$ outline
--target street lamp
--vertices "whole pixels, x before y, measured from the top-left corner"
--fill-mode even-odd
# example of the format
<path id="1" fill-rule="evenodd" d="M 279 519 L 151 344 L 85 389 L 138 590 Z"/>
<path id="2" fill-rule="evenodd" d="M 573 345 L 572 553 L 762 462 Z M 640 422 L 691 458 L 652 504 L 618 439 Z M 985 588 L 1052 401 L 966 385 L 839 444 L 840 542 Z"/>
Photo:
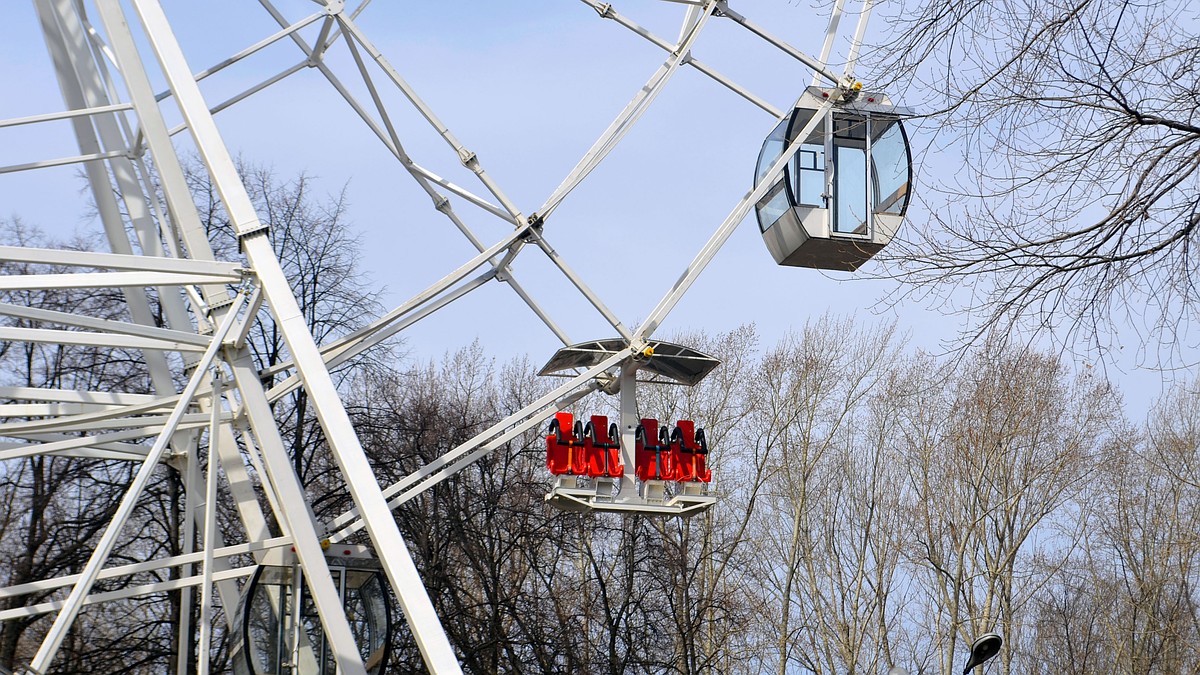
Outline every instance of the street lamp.
<path id="1" fill-rule="evenodd" d="M 995 633 L 989 633 L 983 635 L 976 639 L 972 645 L 970 657 L 963 671 L 963 675 L 968 675 L 972 669 L 983 664 L 998 654 L 1003 643 L 1002 637 Z"/>

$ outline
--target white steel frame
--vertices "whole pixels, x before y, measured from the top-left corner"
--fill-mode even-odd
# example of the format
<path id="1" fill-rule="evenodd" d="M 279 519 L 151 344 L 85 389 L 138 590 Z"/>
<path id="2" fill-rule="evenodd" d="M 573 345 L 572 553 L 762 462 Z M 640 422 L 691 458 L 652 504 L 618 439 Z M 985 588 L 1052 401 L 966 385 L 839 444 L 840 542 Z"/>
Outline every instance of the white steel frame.
<path id="1" fill-rule="evenodd" d="M 0 386 L 0 461 L 41 454 L 140 461 L 142 466 L 82 573 L 0 589 L 0 599 L 56 588 L 71 589 L 63 599 L 0 612 L 0 620 L 57 613 L 26 672 L 46 673 L 83 605 L 200 586 L 199 670 L 208 669 L 214 588 L 227 608 L 236 607 L 240 580 L 254 567 L 231 568 L 230 557 L 249 553 L 259 562 L 289 546 L 294 550 L 342 674 L 365 673 L 326 565 L 321 542 L 337 542 L 366 529 L 431 673 L 459 673 L 459 666 L 390 511 L 612 380 L 619 379 L 623 460 L 633 467 L 637 358 L 643 358 L 648 341 L 800 146 L 792 142 L 760 182 L 740 199 L 639 327 L 627 327 L 550 244 L 542 228 L 560 204 L 621 142 L 682 66 L 693 68 L 778 120 L 790 115 L 693 56 L 705 28 L 714 19 L 727 19 L 794 58 L 841 94 L 856 89 L 853 72 L 873 1 L 864 1 L 843 74 L 826 67 L 846 0 L 836 1 L 819 57 L 809 56 L 730 8 L 725 0 L 671 0 L 686 6 L 678 39 L 667 41 L 604 3 L 580 0 L 592 10 L 665 50 L 667 58 L 536 211 L 524 213 L 356 23 L 370 0 L 349 9 L 344 0 L 313 0 L 321 9 L 291 23 L 270 0 L 259 0 L 280 30 L 204 70 L 193 72 L 157 0 L 33 0 L 67 110 L 0 120 L 0 128 L 69 120 L 80 154 L 0 166 L 0 174 L 71 164 L 83 166 L 111 251 L 81 252 L 0 246 L 0 261 L 79 268 L 80 272 L 0 276 L 0 289 L 121 288 L 132 320 L 124 322 L 0 303 L 0 313 L 61 328 L 0 328 L 0 340 L 102 346 L 142 351 L 154 391 L 105 393 Z M 216 125 L 213 115 L 306 68 L 315 67 L 431 199 L 434 206 L 480 253 L 365 328 L 325 345 L 316 345 Z M 572 343 L 565 331 L 516 279 L 510 263 L 529 247 L 541 252 L 628 346 L 391 486 L 377 484 L 328 370 L 494 280 L 507 284 L 564 345 Z M 328 523 L 314 521 L 271 412 L 270 403 L 300 386 L 306 389 L 353 498 L 356 507 Z M 188 534 L 200 532 L 201 549 L 168 558 L 106 568 L 107 557 L 151 473 L 161 461 L 179 470 L 187 488 Z M 215 259 L 199 220 L 171 137 L 189 134 L 232 221 L 250 267 Z M 481 193 L 452 182 L 412 160 L 379 88 L 394 86 L 434 130 L 481 186 Z M 197 83 L 280 41 L 291 41 L 301 52 L 300 61 L 214 106 L 204 99 Z M 262 373 L 255 370 L 244 340 L 265 301 L 295 360 Z M 226 545 L 215 528 L 218 489 L 232 493 L 248 541 Z M 178 566 L 180 579 L 104 593 L 90 592 L 97 580 Z M 490 246 L 480 239 L 455 208 L 456 201 L 508 223 L 513 230 Z M 324 56 L 343 41 L 371 101 L 358 101 Z M 285 535 L 271 538 L 256 495 L 261 488 Z M 168 101 L 182 113 L 183 124 L 169 129 L 160 106 Z M 180 637 L 190 634 L 191 592 L 184 593 Z M 156 324 L 146 289 L 156 289 L 166 326 Z M 618 490 L 636 508 L 636 481 L 627 474 Z M 288 374 L 282 382 L 265 391 L 262 375 Z M 150 70 L 166 78 L 168 90 L 153 91 Z M 835 94 L 809 122 L 814 127 L 836 102 Z M 202 472 L 198 458 L 202 436 L 207 438 L 208 460 Z M 173 374 L 188 373 L 187 387 L 176 392 Z M 301 33 L 319 24 L 311 45 Z M 659 507 L 661 513 L 683 513 L 687 508 Z M 181 647 L 179 672 L 190 662 Z"/>

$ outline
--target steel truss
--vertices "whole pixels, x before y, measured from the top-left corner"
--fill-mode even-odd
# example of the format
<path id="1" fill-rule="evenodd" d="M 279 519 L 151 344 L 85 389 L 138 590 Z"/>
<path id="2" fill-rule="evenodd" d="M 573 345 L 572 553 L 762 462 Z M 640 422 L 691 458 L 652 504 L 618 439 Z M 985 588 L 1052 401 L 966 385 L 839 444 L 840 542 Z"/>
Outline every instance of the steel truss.
<path id="1" fill-rule="evenodd" d="M 459 666 L 390 511 L 614 379 L 621 380 L 622 453 L 632 453 L 635 379 L 631 359 L 643 353 L 653 334 L 798 149 L 799 139 L 786 150 L 756 187 L 741 198 L 639 327 L 627 327 L 550 244 L 543 227 L 558 206 L 615 148 L 681 68 L 691 67 L 779 120 L 788 114 L 696 58 L 692 50 L 713 20 L 729 20 L 806 65 L 831 87 L 849 92 L 855 85 L 853 68 L 872 2 L 865 1 L 845 71 L 837 75 L 826 66 L 845 0 L 837 0 L 820 56 L 808 56 L 717 0 L 682 1 L 684 16 L 678 40 L 661 38 L 605 3 L 581 0 L 593 10 L 663 49 L 667 58 L 539 208 L 525 214 L 359 27 L 357 20 L 371 0 L 349 8 L 343 0 L 316 0 L 319 10 L 292 22 L 269 0 L 259 0 L 280 30 L 204 70 L 192 71 L 158 0 L 33 0 L 67 110 L 0 120 L 0 128 L 65 120 L 71 124 L 80 154 L 0 167 L 0 174 L 78 163 L 86 177 L 111 250 L 93 252 L 0 247 L 0 262 L 67 267 L 78 272 L 0 276 L 0 289 L 119 289 L 127 306 L 128 322 L 0 303 L 0 314 L 60 328 L 0 328 L 0 340 L 96 346 L 140 351 L 153 391 L 75 391 L 18 387 L 0 387 L 0 461 L 40 455 L 137 461 L 141 466 L 81 574 L 0 589 L 0 599 L 54 589 L 71 589 L 60 599 L 0 612 L 0 621 L 42 614 L 56 615 L 26 672 L 46 673 L 83 605 L 200 587 L 199 671 L 207 671 L 214 588 L 227 608 L 238 606 L 239 581 L 254 568 L 232 564 L 249 554 L 259 563 L 293 549 L 342 674 L 366 673 L 329 572 L 322 546 L 366 529 L 430 672 L 459 673 Z M 477 255 L 365 328 L 322 346 L 315 343 L 213 118 L 215 114 L 309 67 L 321 74 L 430 198 L 434 206 L 479 251 Z M 378 485 L 328 371 L 493 280 L 508 285 L 566 346 L 571 338 L 516 278 L 510 266 L 520 252 L 538 249 L 624 342 L 626 346 L 568 378 L 561 386 L 393 485 Z M 314 519 L 269 406 L 299 386 L 307 390 L 355 508 L 325 524 Z M 188 543 L 198 532 L 202 547 L 177 556 L 106 568 L 113 547 L 151 473 L 162 462 L 180 471 L 187 489 Z M 196 211 L 172 137 L 186 133 L 196 148 L 228 213 L 249 266 L 216 259 Z M 413 161 L 380 91 L 385 86 L 397 90 L 439 135 L 479 184 L 474 188 L 456 184 Z M 290 40 L 300 52 L 298 62 L 216 105 L 203 99 L 198 83 L 273 44 Z M 265 302 L 294 360 L 260 374 L 254 366 L 245 340 Z M 231 494 L 248 539 L 239 543 L 223 543 L 215 527 L 218 490 Z M 170 581 L 93 594 L 96 581 L 169 568 L 180 570 Z M 461 206 L 509 223 L 512 231 L 488 246 L 455 208 Z M 325 56 L 336 47 L 348 50 L 355 69 L 338 75 Z M 257 497 L 262 490 L 284 535 L 272 537 Z M 180 635 L 189 635 L 192 595 L 185 592 Z M 360 79 L 370 100 L 356 99 L 342 78 Z M 169 128 L 162 106 L 168 103 L 180 111 L 184 123 Z M 268 391 L 262 378 L 281 374 L 287 377 Z M 169 89 L 155 92 L 151 77 L 164 77 Z M 179 671 L 187 670 L 190 655 L 180 650 Z M 625 476 L 620 490 L 633 491 L 633 478 Z M 207 447 L 207 466 L 200 468 L 201 447 Z"/>

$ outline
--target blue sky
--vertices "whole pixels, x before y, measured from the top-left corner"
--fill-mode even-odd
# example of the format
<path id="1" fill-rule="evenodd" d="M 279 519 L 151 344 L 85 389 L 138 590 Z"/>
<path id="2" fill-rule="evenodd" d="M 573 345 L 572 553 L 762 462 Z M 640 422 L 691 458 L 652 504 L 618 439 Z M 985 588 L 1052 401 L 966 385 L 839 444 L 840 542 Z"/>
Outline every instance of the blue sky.
<path id="1" fill-rule="evenodd" d="M 360 18 L 359 25 L 525 213 L 535 210 L 663 60 L 666 53 L 578 2 L 376 2 Z M 770 116 L 691 69 L 683 68 L 617 150 L 566 200 L 544 227 L 547 239 L 628 326 L 645 317 L 749 186 L 760 143 L 775 123 Z M 471 257 L 475 252 L 316 71 L 310 68 L 217 116 L 229 148 L 252 161 L 272 167 L 283 178 L 307 170 L 331 193 L 348 183 L 352 220 L 364 239 L 364 266 L 396 305 Z M 889 309 L 880 300 L 897 288 L 892 281 L 870 279 L 870 264 L 857 276 L 775 266 L 751 217 L 741 227 L 657 334 L 662 338 L 680 329 L 724 330 L 754 322 L 767 344 L 823 312 L 857 315 L 863 323 L 895 318 L 917 345 L 935 351 L 961 327 L 961 320 L 914 300 Z M 405 333 L 414 356 L 433 357 L 476 339 L 499 358 L 525 353 L 540 364 L 560 345 L 507 286 L 492 283 Z M 693 54 L 782 109 L 813 77 L 807 69 L 727 20 L 713 19 Z M 164 1 L 194 71 L 201 70 L 278 29 L 257 3 L 229 0 L 203 2 Z M 0 30 L 0 63 L 10 95 L 0 99 L 0 119 L 62 109 L 31 6 L 18 2 Z M 75 167 L 0 176 L 0 217 L 17 215 L 54 233 L 89 227 Z M 514 264 L 517 277 L 577 342 L 614 334 L 540 252 L 528 248 Z M 418 163 L 484 195 L 450 149 L 393 89 L 385 94 L 403 143 Z M 736 2 L 733 7 L 808 53 L 818 53 L 828 10 L 802 2 Z M 213 104 L 301 59 L 300 51 L 286 40 L 204 82 L 204 92 Z M 0 130 L 0 164 L 77 153 L 66 124 Z M 685 6 L 664 2 L 628 0 L 613 8 L 673 41 Z M 1120 355 L 1111 374 L 1127 392 L 1132 415 L 1159 393 L 1159 375 L 1133 371 L 1132 359 Z M 487 245 L 505 235 L 507 224 L 458 200 L 454 207 Z M 952 152 L 924 155 L 916 187 L 954 169 Z M 331 50 L 329 61 L 366 103 L 343 42 Z M 279 0 L 281 10 L 296 19 L 317 9 L 311 1 Z M 918 204 L 905 227 L 925 226 Z M 855 17 L 849 16 L 840 31 L 848 35 Z M 879 37 L 879 21 L 867 35 Z"/>

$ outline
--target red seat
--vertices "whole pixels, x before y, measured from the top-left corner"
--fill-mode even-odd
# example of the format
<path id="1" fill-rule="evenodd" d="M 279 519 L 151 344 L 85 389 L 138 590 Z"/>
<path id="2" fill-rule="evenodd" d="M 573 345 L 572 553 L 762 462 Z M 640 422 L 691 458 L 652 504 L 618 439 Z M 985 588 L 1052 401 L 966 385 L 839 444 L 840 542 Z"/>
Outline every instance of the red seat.
<path id="1" fill-rule="evenodd" d="M 672 480 L 683 481 L 691 481 L 696 479 L 695 460 L 695 437 L 694 422 L 689 420 L 679 420 L 671 433 L 670 455 L 674 469 Z"/>
<path id="2" fill-rule="evenodd" d="M 643 419 L 635 431 L 635 474 L 639 480 L 652 480 L 657 478 L 656 448 L 648 447 L 647 438 L 654 438 L 657 434 L 657 420 Z"/>
<path id="3" fill-rule="evenodd" d="M 708 451 L 704 429 L 697 429 L 695 433 L 695 438 L 697 446 L 695 453 L 695 469 L 696 479 L 702 482 L 710 483 L 712 479 L 712 474 L 710 469 L 706 467 Z"/>
<path id="4" fill-rule="evenodd" d="M 603 416 L 592 416 L 583 430 L 583 453 L 585 465 L 585 474 L 590 477 L 595 478 L 606 475 L 607 431 L 607 418 Z"/>
<path id="5" fill-rule="evenodd" d="M 573 414 L 566 412 L 559 412 L 551 422 L 547 439 L 547 468 L 554 476 L 572 472 L 572 455 L 572 451 L 577 444 L 577 439 L 574 433 Z"/>
<path id="6" fill-rule="evenodd" d="M 611 424 L 607 431 L 607 435 L 609 443 L 609 448 L 606 454 L 607 462 L 607 476 L 614 478 L 619 478 L 624 475 L 625 467 L 621 461 L 620 446 L 620 433 L 617 424 Z"/>
<path id="7" fill-rule="evenodd" d="M 618 429 L 615 424 L 609 425 L 607 416 L 594 415 L 584 430 L 585 452 L 588 458 L 588 475 L 592 477 L 608 476 L 613 477 L 621 477 L 624 472 L 624 467 L 620 462 L 619 450 L 620 446 L 617 436 Z"/>
<path id="8" fill-rule="evenodd" d="M 665 428 L 660 430 L 658 421 L 653 419 L 642 419 L 635 433 L 636 442 L 635 449 L 635 471 L 638 478 L 642 480 L 672 480 L 672 466 L 669 462 L 669 442 L 667 438 Z"/>
<path id="9" fill-rule="evenodd" d="M 582 476 L 588 475 L 588 458 L 584 446 L 585 442 L 583 433 L 584 427 L 582 421 L 576 420 L 573 425 L 572 432 L 573 441 L 570 448 L 570 463 L 571 473 Z"/>

